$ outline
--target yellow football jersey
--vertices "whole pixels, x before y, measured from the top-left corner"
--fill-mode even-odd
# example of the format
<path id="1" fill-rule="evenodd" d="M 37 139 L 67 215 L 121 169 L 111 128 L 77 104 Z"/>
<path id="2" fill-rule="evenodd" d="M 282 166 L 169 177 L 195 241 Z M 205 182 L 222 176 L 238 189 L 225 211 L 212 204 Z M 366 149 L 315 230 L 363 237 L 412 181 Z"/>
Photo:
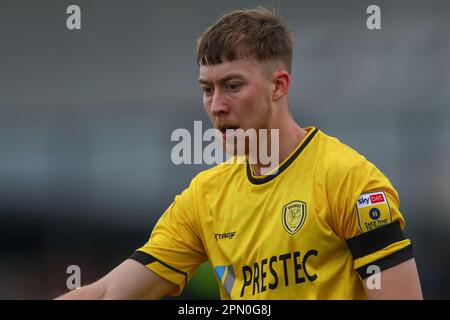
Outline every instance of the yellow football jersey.
<path id="1" fill-rule="evenodd" d="M 130 257 L 142 263 L 162 277 L 178 285 L 178 295 L 200 264 L 209 259 L 215 271 L 222 299 L 366 299 L 362 279 L 371 275 L 367 266 L 376 265 L 383 270 L 407 260 L 413 257 L 411 242 L 403 237 L 404 220 L 399 210 L 398 194 L 389 181 L 375 166 L 351 148 L 311 126 L 307 135 L 294 151 L 279 166 L 276 175 L 254 176 L 248 164 L 224 163 L 202 172 L 192 180 L 190 186 L 179 195 L 161 217 L 155 227 L 148 242 Z"/>

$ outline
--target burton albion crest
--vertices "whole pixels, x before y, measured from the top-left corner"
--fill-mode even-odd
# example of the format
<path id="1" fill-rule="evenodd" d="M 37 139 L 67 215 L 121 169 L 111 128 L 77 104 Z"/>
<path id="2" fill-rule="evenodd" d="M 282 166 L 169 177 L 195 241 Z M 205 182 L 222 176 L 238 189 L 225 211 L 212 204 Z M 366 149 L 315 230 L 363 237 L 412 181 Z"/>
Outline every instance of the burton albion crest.
<path id="1" fill-rule="evenodd" d="M 289 234 L 294 235 L 298 232 L 304 223 L 306 216 L 307 210 L 306 203 L 302 201 L 295 200 L 285 205 L 282 210 L 282 223 L 284 228 Z"/>

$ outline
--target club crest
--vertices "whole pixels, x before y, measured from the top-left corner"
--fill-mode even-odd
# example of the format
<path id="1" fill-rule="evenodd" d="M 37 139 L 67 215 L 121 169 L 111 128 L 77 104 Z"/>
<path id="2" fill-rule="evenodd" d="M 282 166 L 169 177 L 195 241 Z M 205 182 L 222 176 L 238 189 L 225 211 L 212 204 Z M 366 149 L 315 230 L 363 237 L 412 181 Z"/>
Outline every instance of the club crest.
<path id="1" fill-rule="evenodd" d="M 306 216 L 307 210 L 306 205 L 307 204 L 301 201 L 295 200 L 285 205 L 282 210 L 282 221 L 284 229 L 290 234 L 293 235 L 297 233 L 304 223 Z"/>

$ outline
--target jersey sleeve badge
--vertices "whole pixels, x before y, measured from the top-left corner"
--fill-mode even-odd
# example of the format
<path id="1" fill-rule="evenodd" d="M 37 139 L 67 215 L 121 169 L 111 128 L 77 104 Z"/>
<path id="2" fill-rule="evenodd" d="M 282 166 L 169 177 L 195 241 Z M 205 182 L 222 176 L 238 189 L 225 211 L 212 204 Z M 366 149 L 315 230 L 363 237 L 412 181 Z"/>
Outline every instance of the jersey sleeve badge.
<path id="1" fill-rule="evenodd" d="M 378 192 L 364 193 L 358 198 L 356 206 L 357 211 L 358 223 L 361 231 L 366 232 L 377 228 L 383 225 L 388 224 L 392 222 L 392 215 L 388 200 L 383 190 Z"/>

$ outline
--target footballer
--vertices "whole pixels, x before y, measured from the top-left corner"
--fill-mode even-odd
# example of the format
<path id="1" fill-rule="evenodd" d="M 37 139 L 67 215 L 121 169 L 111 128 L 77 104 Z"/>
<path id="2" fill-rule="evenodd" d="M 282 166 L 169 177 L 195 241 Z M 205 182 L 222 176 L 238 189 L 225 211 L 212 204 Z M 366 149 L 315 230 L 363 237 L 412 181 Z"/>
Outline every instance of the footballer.
<path id="1" fill-rule="evenodd" d="M 204 108 L 225 145 L 236 136 L 237 129 L 274 130 L 279 131 L 278 166 L 271 172 L 263 174 L 264 164 L 245 161 L 247 154 L 235 156 L 244 158 L 243 164 L 228 161 L 198 174 L 162 215 L 154 228 L 148 241 L 121 264 L 100 280 L 59 297 L 63 299 L 159 299 L 165 296 L 180 294 L 200 264 L 209 260 L 214 269 L 222 299 L 423 299 L 411 241 L 404 236 L 405 219 L 399 209 L 399 196 L 387 177 L 362 155 L 314 126 L 302 127 L 291 116 L 288 104 L 288 94 L 291 89 L 292 37 L 275 13 L 263 8 L 231 11 L 222 17 L 202 34 L 197 44 L 197 59 L 199 66 L 199 82 L 203 95 Z M 381 284 L 374 288 L 365 280 L 377 273 Z"/>

